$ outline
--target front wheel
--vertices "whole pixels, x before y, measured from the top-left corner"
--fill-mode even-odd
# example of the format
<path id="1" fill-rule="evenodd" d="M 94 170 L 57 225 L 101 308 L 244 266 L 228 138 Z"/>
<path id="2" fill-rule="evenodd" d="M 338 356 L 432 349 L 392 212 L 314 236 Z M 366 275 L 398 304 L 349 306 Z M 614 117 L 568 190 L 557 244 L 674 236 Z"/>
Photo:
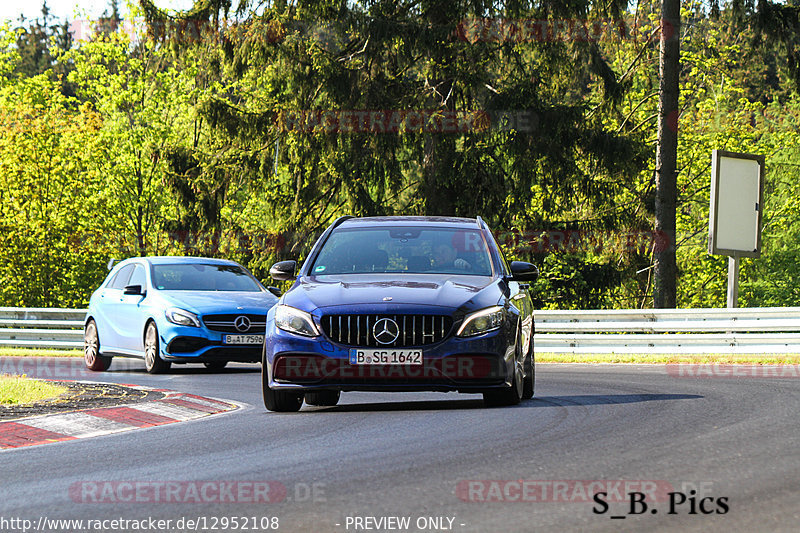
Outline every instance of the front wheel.
<path id="1" fill-rule="evenodd" d="M 524 374 L 517 365 L 518 357 L 521 351 L 521 335 L 518 333 L 515 348 L 515 356 L 511 379 L 512 386 L 506 389 L 488 391 L 483 394 L 485 406 L 491 407 L 512 406 L 520 403 L 524 394 Z"/>
<path id="2" fill-rule="evenodd" d="M 153 374 L 163 373 L 171 367 L 171 363 L 160 358 L 159 350 L 159 340 L 156 326 L 153 322 L 149 322 L 145 332 L 145 364 L 147 372 Z"/>
<path id="3" fill-rule="evenodd" d="M 262 364 L 262 391 L 264 404 L 267 410 L 275 412 L 298 412 L 302 406 L 304 397 L 303 393 L 297 393 L 289 391 L 274 390 L 269 387 L 268 371 L 265 364 Z"/>
<path id="4" fill-rule="evenodd" d="M 98 333 L 96 324 L 94 320 L 89 320 L 85 327 L 84 342 L 84 359 L 86 367 L 93 371 L 106 371 L 110 366 L 113 357 L 107 356 L 100 355 L 100 346 Z"/>
<path id="5" fill-rule="evenodd" d="M 521 373 L 515 368 L 512 381 L 513 383 L 512 387 L 495 391 L 491 391 L 483 393 L 484 402 L 487 407 L 498 407 L 511 406 L 519 404 L 523 396 L 523 386 Z"/>
<path id="6" fill-rule="evenodd" d="M 535 359 L 533 345 L 533 338 L 531 338 L 528 354 L 525 360 L 525 378 L 523 382 L 523 390 L 522 399 L 526 400 L 534 398 L 535 376 Z"/>

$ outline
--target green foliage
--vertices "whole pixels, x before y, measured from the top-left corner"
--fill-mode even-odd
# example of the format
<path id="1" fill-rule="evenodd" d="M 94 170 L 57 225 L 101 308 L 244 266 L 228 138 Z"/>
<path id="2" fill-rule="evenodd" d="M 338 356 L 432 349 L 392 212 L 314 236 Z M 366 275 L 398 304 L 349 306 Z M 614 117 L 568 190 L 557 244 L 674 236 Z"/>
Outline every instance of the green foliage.
<path id="1" fill-rule="evenodd" d="M 92 227 L 96 212 L 93 200 L 100 192 L 99 181 L 91 169 L 101 154 L 96 136 L 100 126 L 99 118 L 86 106 L 76 106 L 61 94 L 59 86 L 42 74 L 0 89 L 0 232 L 0 297 L 4 305 L 49 306 L 56 302 L 64 306 L 83 305 L 98 277 L 97 266 L 104 256 L 101 251 L 81 241 L 79 236 Z"/>
<path id="2" fill-rule="evenodd" d="M 109 218 L 106 222 L 115 229 L 112 233 L 118 242 L 108 244 L 121 252 L 134 255 L 146 255 L 169 249 L 167 241 L 160 232 L 169 213 L 169 197 L 165 190 L 167 153 L 174 145 L 187 142 L 185 135 L 193 127 L 190 101 L 192 88 L 186 77 L 165 54 L 144 42 L 134 45 L 126 34 L 117 32 L 101 36 L 64 56 L 61 60 L 74 65 L 68 79 L 75 85 L 78 98 L 90 103 L 103 121 L 98 137 L 104 154 L 96 162 L 106 182 L 97 200 Z"/>
<path id="3" fill-rule="evenodd" d="M 111 257 L 158 254 L 189 254 L 227 257 L 244 263 L 265 281 L 273 260 L 302 258 L 323 228 L 339 215 L 435 214 L 484 217 L 499 234 L 522 233 L 522 242 L 506 243 L 507 256 L 539 263 L 542 274 L 535 287 L 538 306 L 545 308 L 647 307 L 651 304 L 653 247 L 664 244 L 646 237 L 653 227 L 659 4 L 654 0 L 636 4 L 588 2 L 376 1 L 366 2 L 310 1 L 265 3 L 202 0 L 186 13 L 166 14 L 146 0 L 132 14 L 146 16 L 149 32 L 134 39 L 123 33 L 115 2 L 90 42 L 70 43 L 49 16 L 0 32 L 0 305 L 84 305 Z M 741 305 L 795 305 L 799 291 L 800 203 L 793 182 L 800 160 L 797 134 L 800 108 L 793 81 L 797 77 L 794 5 L 731 3 L 712 9 L 695 0 L 683 4 L 678 226 L 679 306 L 705 307 L 724 305 L 727 261 L 706 252 L 711 151 L 716 148 L 767 155 L 763 258 L 741 262 Z M 518 19 L 560 21 L 579 17 L 607 26 L 601 40 L 515 38 L 497 21 Z M 575 246 L 535 248 L 536 231 L 582 235 Z M 423 128 L 408 121 L 409 111 L 424 117 Z M 624 20 L 630 33 L 615 31 Z M 636 245 L 623 244 L 633 234 Z"/>
<path id="4" fill-rule="evenodd" d="M 677 235 L 678 285 L 678 306 L 683 307 L 719 307 L 725 305 L 727 280 L 727 258 L 707 255 L 711 157 L 713 149 L 763 154 L 767 157 L 767 184 L 764 213 L 764 255 L 761 259 L 743 261 L 740 277 L 741 305 L 795 305 L 788 282 L 790 278 L 787 251 L 800 245 L 788 228 L 791 210 L 786 201 L 796 195 L 785 175 L 797 160 L 797 102 L 790 89 L 786 68 L 774 43 L 754 46 L 758 32 L 738 12 L 736 6 L 727 6 L 715 17 L 709 17 L 699 1 L 683 4 L 682 17 L 687 21 L 681 44 L 681 93 L 679 126 Z M 623 114 L 615 121 L 624 129 L 647 131 L 654 142 L 658 82 L 656 76 L 657 52 L 650 37 L 658 22 L 658 3 L 640 5 L 642 21 L 637 36 L 608 52 L 616 56 L 615 66 L 630 73 L 631 87 L 623 99 Z M 615 290 L 617 301 L 639 301 L 641 306 L 649 306 L 651 254 L 628 254 L 629 264 L 637 264 L 636 271 Z M 638 191 L 632 190 L 630 196 L 638 206 L 637 213 L 646 225 L 652 213 L 651 193 L 653 164 L 640 175 Z"/>
<path id="5" fill-rule="evenodd" d="M 791 227 L 795 213 L 792 198 L 797 195 L 789 175 L 796 167 L 799 139 L 795 133 L 800 101 L 780 90 L 770 90 L 770 86 L 762 84 L 759 94 L 754 97 L 748 78 L 740 76 L 743 68 L 742 60 L 747 34 L 735 36 L 731 22 L 724 16 L 716 27 L 706 23 L 689 42 L 684 53 L 686 69 L 681 135 L 679 193 L 680 207 L 678 211 L 680 286 L 679 302 L 686 307 L 719 307 L 725 305 L 727 281 L 727 258 L 709 256 L 707 252 L 711 154 L 713 149 L 766 155 L 767 166 L 762 238 L 764 255 L 759 259 L 742 261 L 740 276 L 740 304 L 748 306 L 795 305 L 794 286 L 789 277 L 795 269 L 787 264 L 792 248 L 797 248 L 800 243 Z"/>
<path id="6" fill-rule="evenodd" d="M 626 192 L 650 153 L 639 137 L 609 126 L 602 117 L 620 101 L 624 88 L 593 42 L 521 42 L 458 38 L 459 28 L 474 17 L 560 17 L 622 13 L 616 4 L 555 5 L 550 14 L 529 3 L 498 9 L 479 3 L 432 2 L 424 4 L 387 2 L 274 4 L 256 14 L 245 10 L 235 25 L 221 26 L 218 19 L 227 10 L 226 3 L 200 2 L 185 17 L 186 22 L 204 21 L 207 38 L 223 42 L 224 57 L 212 56 L 205 44 L 187 43 L 183 33 L 159 33 L 165 45 L 185 53 L 199 53 L 218 68 L 212 74 L 228 91 L 204 92 L 197 109 L 211 127 L 211 135 L 196 147 L 177 147 L 170 155 L 171 171 L 184 179 L 172 184 L 189 216 L 180 221 L 180 229 L 239 227 L 246 232 L 283 230 L 288 236 L 287 247 L 268 257 L 246 258 L 262 267 L 279 256 L 296 257 L 308 250 L 314 236 L 338 215 L 431 214 L 466 216 L 482 215 L 498 232 L 511 227 L 553 227 L 616 228 L 634 219 L 625 205 L 610 208 L 607 199 Z M 372 131 L 366 122 L 348 129 L 340 122 L 332 128 L 316 119 L 324 113 L 338 117 L 355 112 L 380 112 L 391 132 Z M 471 121 L 467 127 L 416 129 L 403 124 L 401 110 Z M 173 22 L 148 2 L 142 2 L 154 33 Z M 607 279 L 618 279 L 618 269 L 610 261 L 588 257 Z M 512 117 L 510 128 L 480 120 L 504 115 Z M 245 185 L 237 191 L 258 192 L 259 202 L 251 194 L 230 194 L 232 182 Z M 598 86 L 597 102 L 591 106 L 586 97 L 590 86 Z M 208 146 L 216 147 L 214 158 L 208 158 Z"/>
<path id="7" fill-rule="evenodd" d="M 22 16 L 19 20 L 20 24 L 13 32 L 17 57 L 14 66 L 14 75 L 22 78 L 46 74 L 52 79 L 60 82 L 62 92 L 67 95 L 72 95 L 71 88 L 66 82 L 65 78 L 70 69 L 70 65 L 66 63 L 59 63 L 56 58 L 59 54 L 68 50 L 73 46 L 73 42 L 68 21 L 56 22 L 45 0 L 42 1 L 41 16 L 27 22 Z M 7 27 L 3 32 L 9 36 Z"/>
<path id="8" fill-rule="evenodd" d="M 533 297 L 537 308 L 548 309 L 599 309 L 608 307 L 610 303 L 609 292 L 621 282 L 621 273 L 601 262 L 587 262 L 585 256 L 576 254 L 547 254 L 539 266 L 543 273 L 534 286 Z"/>
<path id="9" fill-rule="evenodd" d="M 0 27 L 0 87 L 5 86 L 12 82 L 12 74 L 15 69 L 21 60 L 19 52 L 14 45 L 15 35 L 10 29 L 10 25 L 7 23 Z"/>

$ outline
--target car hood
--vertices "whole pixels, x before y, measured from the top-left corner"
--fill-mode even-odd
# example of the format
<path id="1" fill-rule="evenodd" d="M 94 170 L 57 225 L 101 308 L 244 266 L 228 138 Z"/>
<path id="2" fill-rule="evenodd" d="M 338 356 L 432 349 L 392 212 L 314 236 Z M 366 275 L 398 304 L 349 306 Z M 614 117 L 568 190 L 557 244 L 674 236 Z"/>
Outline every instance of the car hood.
<path id="1" fill-rule="evenodd" d="M 198 291 L 159 291 L 159 296 L 165 300 L 169 305 L 180 307 L 199 314 L 234 312 L 238 311 L 259 312 L 264 312 L 277 303 L 277 298 L 269 292 Z"/>
<path id="2" fill-rule="evenodd" d="M 388 280 L 385 274 L 364 274 L 362 275 L 330 276 L 312 276 L 300 278 L 292 289 L 284 295 L 283 303 L 308 311 L 319 308 L 353 305 L 374 307 L 383 306 L 396 309 L 407 306 L 431 306 L 447 308 L 454 310 L 461 308 L 479 308 L 496 304 L 500 297 L 502 280 L 479 276 L 441 276 L 405 274 Z"/>

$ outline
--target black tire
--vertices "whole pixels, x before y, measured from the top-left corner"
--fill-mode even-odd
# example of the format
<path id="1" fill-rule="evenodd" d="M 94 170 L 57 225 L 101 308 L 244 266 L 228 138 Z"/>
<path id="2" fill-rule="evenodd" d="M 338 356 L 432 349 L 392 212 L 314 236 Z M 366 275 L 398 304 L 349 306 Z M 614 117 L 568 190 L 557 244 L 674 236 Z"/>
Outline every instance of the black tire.
<path id="1" fill-rule="evenodd" d="M 309 392 L 305 393 L 305 403 L 314 406 L 336 406 L 340 398 L 340 391 L 326 390 L 320 390 L 322 391 Z"/>
<path id="2" fill-rule="evenodd" d="M 518 334 L 515 349 L 515 362 L 511 381 L 513 385 L 506 389 L 502 389 L 483 392 L 484 402 L 487 407 L 496 407 L 511 406 L 519 404 L 522 400 L 524 389 L 524 375 L 517 367 L 516 361 L 521 350 L 521 335 Z"/>
<path id="3" fill-rule="evenodd" d="M 93 371 L 106 371 L 110 366 L 113 358 L 109 356 L 104 356 L 100 354 L 100 343 L 96 324 L 94 320 L 90 319 L 85 326 L 84 339 L 84 361 L 87 368 Z"/>
<path id="4" fill-rule="evenodd" d="M 217 371 L 221 370 L 225 368 L 227 364 L 227 361 L 216 361 L 212 362 L 205 362 L 203 363 L 204 365 L 208 370 Z"/>
<path id="5" fill-rule="evenodd" d="M 144 340 L 145 352 L 145 366 L 148 373 L 155 374 L 162 373 L 170 369 L 172 363 L 162 360 L 160 356 L 158 331 L 155 323 L 149 322 L 145 330 Z"/>
<path id="6" fill-rule="evenodd" d="M 267 410 L 275 412 L 298 412 L 302 406 L 304 397 L 303 393 L 296 393 L 287 391 L 273 390 L 269 387 L 268 375 L 266 365 L 262 364 L 262 392 L 264 404 Z"/>
<path id="7" fill-rule="evenodd" d="M 516 377 L 519 373 L 515 368 L 515 374 L 514 385 L 507 389 L 503 389 L 495 391 L 484 392 L 483 394 L 484 402 L 487 407 L 498 407 L 513 406 L 519 404 L 522 398 L 522 385 Z"/>
<path id="8" fill-rule="evenodd" d="M 534 398 L 535 380 L 535 359 L 533 343 L 533 331 L 529 345 L 528 352 L 525 362 L 525 378 L 523 381 L 523 389 L 522 400 L 528 400 Z"/>

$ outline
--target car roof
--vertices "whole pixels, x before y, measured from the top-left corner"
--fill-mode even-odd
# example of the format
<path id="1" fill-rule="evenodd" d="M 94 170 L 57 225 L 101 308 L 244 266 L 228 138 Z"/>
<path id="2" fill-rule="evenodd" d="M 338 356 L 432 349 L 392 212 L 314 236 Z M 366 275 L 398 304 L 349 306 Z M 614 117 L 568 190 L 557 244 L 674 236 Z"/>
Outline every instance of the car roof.
<path id="1" fill-rule="evenodd" d="M 174 264 L 201 264 L 224 265 L 238 265 L 238 263 L 229 260 L 213 258 L 201 257 L 175 256 L 148 256 L 146 257 L 140 257 L 130 258 L 123 261 L 120 263 L 139 262 L 147 262 L 153 265 Z"/>
<path id="2" fill-rule="evenodd" d="M 348 218 L 340 223 L 339 227 L 363 227 L 388 225 L 399 226 L 411 226 L 430 225 L 452 227 L 459 227 L 470 226 L 474 228 L 478 228 L 478 221 L 474 218 L 467 218 L 440 216 L 381 216 L 377 217 Z"/>

